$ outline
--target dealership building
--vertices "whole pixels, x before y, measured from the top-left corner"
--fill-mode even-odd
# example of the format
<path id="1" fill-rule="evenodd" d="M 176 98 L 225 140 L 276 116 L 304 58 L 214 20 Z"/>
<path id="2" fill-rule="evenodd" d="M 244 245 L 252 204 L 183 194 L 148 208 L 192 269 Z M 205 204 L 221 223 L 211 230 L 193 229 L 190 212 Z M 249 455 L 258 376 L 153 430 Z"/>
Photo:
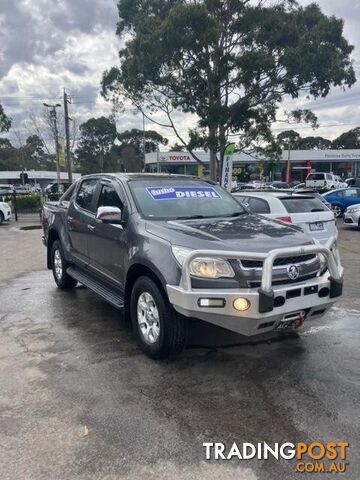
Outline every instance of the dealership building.
<path id="1" fill-rule="evenodd" d="M 49 184 L 57 181 L 57 172 L 55 171 L 25 170 L 27 171 L 0 171 L 0 184 L 10 184 L 16 186 L 22 185 L 22 174 L 26 174 L 26 183 L 30 185 L 38 185 L 42 190 Z M 64 172 L 60 172 L 60 177 L 61 181 L 68 181 L 68 174 Z M 73 173 L 72 175 L 74 181 L 82 176 L 78 173 Z"/>
<path id="2" fill-rule="evenodd" d="M 291 180 L 304 181 L 309 172 L 324 172 L 333 173 L 344 178 L 356 176 L 360 176 L 360 150 L 347 150 L 300 150 L 284 151 L 279 161 L 268 161 L 265 157 L 254 154 L 250 155 L 243 153 L 235 153 L 233 157 L 233 175 L 240 178 L 244 176 L 249 176 L 256 177 L 263 169 L 268 162 L 271 179 L 275 180 L 285 180 L 286 174 L 286 165 L 289 157 L 291 166 Z M 165 173 L 182 174 L 202 176 L 208 172 L 206 167 L 209 163 L 209 153 L 204 151 L 200 151 L 195 153 L 201 161 L 206 165 L 204 169 L 188 152 L 155 152 L 146 154 L 146 171 L 153 172 L 159 171 Z"/>

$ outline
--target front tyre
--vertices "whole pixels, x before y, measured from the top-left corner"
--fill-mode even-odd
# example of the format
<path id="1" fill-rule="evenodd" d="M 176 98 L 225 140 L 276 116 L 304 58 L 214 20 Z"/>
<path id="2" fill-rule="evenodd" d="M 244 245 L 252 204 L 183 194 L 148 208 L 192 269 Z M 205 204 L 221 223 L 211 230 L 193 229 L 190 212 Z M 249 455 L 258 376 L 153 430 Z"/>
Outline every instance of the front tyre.
<path id="1" fill-rule="evenodd" d="M 180 353 L 186 344 L 187 332 L 187 323 L 186 319 L 175 312 L 171 307 L 165 296 L 153 280 L 145 275 L 137 279 L 131 292 L 130 307 L 131 320 L 134 333 L 141 348 L 148 356 L 154 359 L 166 358 Z"/>
<path id="2" fill-rule="evenodd" d="M 65 272 L 69 265 L 65 258 L 63 250 L 60 241 L 56 240 L 52 245 L 51 256 L 51 262 L 54 279 L 57 285 L 61 289 L 70 289 L 75 287 L 78 282 Z"/>

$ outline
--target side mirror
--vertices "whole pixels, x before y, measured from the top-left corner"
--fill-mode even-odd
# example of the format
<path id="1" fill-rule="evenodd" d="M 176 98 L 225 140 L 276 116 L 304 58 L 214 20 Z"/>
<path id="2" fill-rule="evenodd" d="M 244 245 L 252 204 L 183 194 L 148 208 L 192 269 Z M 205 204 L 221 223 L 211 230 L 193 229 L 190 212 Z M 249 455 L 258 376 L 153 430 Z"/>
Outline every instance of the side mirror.
<path id="1" fill-rule="evenodd" d="M 122 220 L 122 213 L 121 209 L 117 207 L 107 206 L 101 206 L 103 207 L 98 207 L 96 215 L 96 219 L 98 222 L 109 223 L 120 224 Z"/>

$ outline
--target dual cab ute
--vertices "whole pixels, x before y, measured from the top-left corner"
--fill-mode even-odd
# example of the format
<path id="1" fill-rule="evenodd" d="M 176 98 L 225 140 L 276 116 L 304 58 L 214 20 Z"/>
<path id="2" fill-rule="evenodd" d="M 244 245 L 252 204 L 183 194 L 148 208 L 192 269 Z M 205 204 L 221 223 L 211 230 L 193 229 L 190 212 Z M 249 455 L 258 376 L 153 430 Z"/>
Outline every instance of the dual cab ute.
<path id="1" fill-rule="evenodd" d="M 162 358 L 180 351 L 186 344 L 187 327 L 192 319 L 199 319 L 247 336 L 253 336 L 272 331 L 285 331 L 299 328 L 305 320 L 310 322 L 324 314 L 342 293 L 342 267 L 335 242 L 320 246 L 297 227 L 251 214 L 220 187 L 193 177 L 166 175 L 138 174 L 102 174 L 84 176 L 69 188 L 58 202 L 45 204 L 43 212 L 44 243 L 47 247 L 47 267 L 52 270 L 57 287 L 64 289 L 74 288 L 78 282 L 86 286 L 119 309 L 123 309 L 132 322 L 133 330 L 142 349 L 152 358 Z"/>

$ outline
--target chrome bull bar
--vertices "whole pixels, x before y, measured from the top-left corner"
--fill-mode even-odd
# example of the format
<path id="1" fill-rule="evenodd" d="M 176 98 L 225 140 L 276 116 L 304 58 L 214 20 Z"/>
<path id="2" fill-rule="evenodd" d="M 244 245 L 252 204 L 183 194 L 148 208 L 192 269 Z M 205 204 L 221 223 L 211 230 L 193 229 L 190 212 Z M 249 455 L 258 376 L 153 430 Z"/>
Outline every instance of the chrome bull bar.
<path id="1" fill-rule="evenodd" d="M 195 250 L 189 253 L 183 263 L 180 283 L 180 287 L 187 291 L 192 291 L 191 281 L 190 264 L 195 258 L 206 257 L 226 259 L 251 260 L 257 260 L 263 262 L 261 286 L 258 290 L 259 296 L 259 313 L 270 312 L 274 307 L 274 293 L 272 287 L 273 266 L 276 259 L 291 256 L 300 256 L 306 254 L 322 254 L 325 259 L 329 273 L 330 289 L 330 298 L 334 298 L 342 295 L 343 271 L 337 249 L 335 248 L 336 240 L 330 240 L 326 245 L 316 244 L 297 247 L 281 248 L 272 250 L 267 253 L 213 250 Z"/>

